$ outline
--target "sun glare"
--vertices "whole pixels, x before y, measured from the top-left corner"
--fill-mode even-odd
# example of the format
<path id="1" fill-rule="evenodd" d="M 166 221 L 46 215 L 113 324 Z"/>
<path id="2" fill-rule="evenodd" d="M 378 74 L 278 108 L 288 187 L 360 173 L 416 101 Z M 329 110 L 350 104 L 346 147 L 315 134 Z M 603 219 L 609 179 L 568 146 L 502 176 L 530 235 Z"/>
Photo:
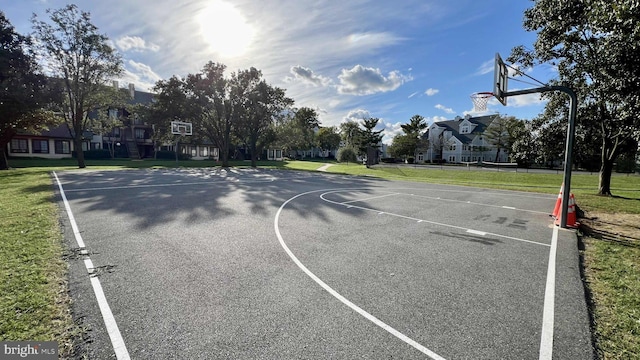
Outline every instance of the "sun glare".
<path id="1" fill-rule="evenodd" d="M 242 55 L 247 51 L 253 40 L 255 31 L 251 25 L 247 23 L 243 15 L 231 4 L 221 1 L 211 1 L 203 11 L 199 14 L 198 19 L 201 30 L 201 34 L 206 42 L 211 46 L 212 50 L 224 57 L 233 57 Z"/>

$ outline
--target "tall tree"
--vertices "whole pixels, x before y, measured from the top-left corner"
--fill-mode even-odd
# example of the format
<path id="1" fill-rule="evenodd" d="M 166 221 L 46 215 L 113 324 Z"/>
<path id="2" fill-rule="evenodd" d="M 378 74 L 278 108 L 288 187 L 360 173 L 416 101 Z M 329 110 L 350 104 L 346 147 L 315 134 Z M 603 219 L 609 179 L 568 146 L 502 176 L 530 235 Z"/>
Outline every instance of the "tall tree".
<path id="1" fill-rule="evenodd" d="M 495 162 L 499 162 L 499 156 L 502 149 L 509 150 L 514 140 L 514 132 L 518 125 L 518 120 L 514 117 L 509 117 L 497 116 L 485 130 L 484 135 L 489 143 L 495 146 L 496 148 Z"/>
<path id="2" fill-rule="evenodd" d="M 402 130 L 405 134 L 417 137 L 420 137 L 424 131 L 428 126 L 423 116 L 417 114 L 412 116 L 408 124 L 401 125 Z"/>
<path id="3" fill-rule="evenodd" d="M 122 72 L 122 61 L 120 56 L 110 45 L 108 37 L 98 33 L 97 27 L 91 23 L 90 14 L 79 10 L 76 5 L 69 5 L 57 10 L 47 10 L 50 22 L 40 21 L 35 14 L 32 19 L 34 34 L 51 76 L 62 79 L 65 97 L 61 110 L 69 127 L 74 140 L 74 145 L 77 156 L 78 166 L 82 168 L 86 167 L 82 148 L 83 134 L 90 124 L 89 112 L 101 106 L 102 97 L 97 95 L 104 89 L 107 82 Z"/>
<path id="4" fill-rule="evenodd" d="M 611 196 L 611 175 L 616 159 L 629 139 L 638 142 L 636 129 L 640 126 L 640 76 L 640 49 L 637 45 L 640 41 L 640 14 L 637 1 L 613 0 L 582 0 L 570 1 L 540 0 L 524 12 L 524 29 L 538 33 L 532 51 L 520 46 L 513 49 L 509 61 L 528 67 L 540 63 L 548 63 L 558 68 L 558 80 L 552 83 L 572 87 L 579 96 L 577 125 L 595 129 L 600 137 L 601 162 L 598 194 Z M 566 121 L 567 98 L 561 94 L 549 94 L 551 100 L 545 109 L 546 122 Z"/>
<path id="5" fill-rule="evenodd" d="M 420 115 L 415 115 L 410 119 L 409 123 L 401 125 L 404 136 L 400 137 L 396 136 L 394 140 L 395 147 L 394 152 L 399 155 L 406 158 L 410 156 L 415 158 L 415 152 L 421 141 L 421 138 L 424 131 L 428 126 L 424 118 Z"/>
<path id="6" fill-rule="evenodd" d="M 274 140 L 273 132 L 269 131 L 276 119 L 284 114 L 285 109 L 293 105 L 293 100 L 285 96 L 285 90 L 267 84 L 260 71 L 252 67 L 251 69 L 239 71 L 233 81 L 233 91 L 231 96 L 238 100 L 236 112 L 237 116 L 237 136 L 245 142 L 251 153 L 251 166 L 256 167 L 258 155 L 269 142 Z"/>
<path id="7" fill-rule="evenodd" d="M 379 122 L 379 118 L 364 118 L 361 124 L 364 129 L 361 134 L 360 145 L 359 147 L 361 154 L 365 154 L 367 157 L 367 167 L 377 162 L 377 157 L 379 148 L 383 137 L 382 130 L 374 131 L 375 128 Z"/>
<path id="8" fill-rule="evenodd" d="M 414 156 L 416 147 L 417 139 L 412 136 L 405 134 L 397 134 L 393 139 L 392 143 L 388 149 L 389 153 L 395 158 L 401 158 L 406 160 L 409 156 L 410 157 Z"/>
<path id="9" fill-rule="evenodd" d="M 188 75 L 186 81 L 186 85 L 192 97 L 194 109 L 197 109 L 196 123 L 196 128 L 203 132 L 218 147 L 223 167 L 229 167 L 229 149 L 231 145 L 232 134 L 234 123 L 234 114 L 239 108 L 232 105 L 239 100 L 231 98 L 231 83 L 229 79 L 225 78 L 224 74 L 226 66 L 220 63 L 209 62 L 204 67 L 201 73 L 194 75 Z"/>
<path id="10" fill-rule="evenodd" d="M 0 11 L 0 161 L 0 170 L 8 169 L 9 165 L 6 153 L 7 145 L 19 130 L 41 131 L 50 123 L 54 122 L 55 118 L 52 112 L 46 110 L 46 105 L 50 102 L 46 78 L 39 74 L 39 69 L 33 57 L 29 54 L 28 49 L 30 45 L 29 39 L 15 32 L 14 28 L 4 14 Z"/>
<path id="11" fill-rule="evenodd" d="M 362 131 L 359 124 L 354 121 L 348 121 L 340 124 L 339 128 L 341 137 L 344 144 L 344 146 L 351 147 L 356 147 Z"/>
<path id="12" fill-rule="evenodd" d="M 340 144 L 341 138 L 336 128 L 334 127 L 322 127 L 318 130 L 317 139 L 317 143 L 318 147 L 322 150 L 324 158 L 324 152 L 327 151 L 334 150 L 338 148 Z"/>

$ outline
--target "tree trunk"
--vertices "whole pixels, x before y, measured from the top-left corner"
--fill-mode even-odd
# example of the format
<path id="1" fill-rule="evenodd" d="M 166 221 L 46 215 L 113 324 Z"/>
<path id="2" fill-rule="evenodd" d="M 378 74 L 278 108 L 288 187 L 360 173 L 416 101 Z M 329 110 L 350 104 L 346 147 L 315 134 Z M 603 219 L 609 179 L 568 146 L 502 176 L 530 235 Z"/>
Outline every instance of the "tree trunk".
<path id="1" fill-rule="evenodd" d="M 0 170 L 7 170 L 9 169 L 8 158 L 7 160 L 6 149 L 6 144 L 0 144 Z"/>
<path id="2" fill-rule="evenodd" d="M 499 159 L 500 147 L 498 147 L 495 160 L 494 162 L 498 163 L 499 161 Z"/>
<path id="3" fill-rule="evenodd" d="M 611 196 L 611 179 L 613 167 L 613 161 L 607 159 L 603 159 L 599 174 L 599 186 L 598 195 L 602 195 Z"/>
<path id="4" fill-rule="evenodd" d="M 82 148 L 82 137 L 77 135 L 74 139 L 74 145 L 76 153 L 78 165 L 79 168 L 86 168 L 83 149 Z"/>

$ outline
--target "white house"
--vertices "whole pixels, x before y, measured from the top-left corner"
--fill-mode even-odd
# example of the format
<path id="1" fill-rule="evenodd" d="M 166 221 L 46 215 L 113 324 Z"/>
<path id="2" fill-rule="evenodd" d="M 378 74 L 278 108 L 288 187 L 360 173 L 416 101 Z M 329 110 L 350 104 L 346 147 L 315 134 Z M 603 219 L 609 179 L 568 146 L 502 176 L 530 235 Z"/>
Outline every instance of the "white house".
<path id="1" fill-rule="evenodd" d="M 494 161 L 497 148 L 488 141 L 484 133 L 487 128 L 499 115 L 491 115 L 476 117 L 472 117 L 468 115 L 463 118 L 457 117 L 453 120 L 435 122 L 428 128 L 423 137 L 427 146 L 417 150 L 416 159 L 416 163 L 435 162 L 444 161 L 450 163 Z M 502 148 L 497 162 L 508 162 L 508 150 Z"/>

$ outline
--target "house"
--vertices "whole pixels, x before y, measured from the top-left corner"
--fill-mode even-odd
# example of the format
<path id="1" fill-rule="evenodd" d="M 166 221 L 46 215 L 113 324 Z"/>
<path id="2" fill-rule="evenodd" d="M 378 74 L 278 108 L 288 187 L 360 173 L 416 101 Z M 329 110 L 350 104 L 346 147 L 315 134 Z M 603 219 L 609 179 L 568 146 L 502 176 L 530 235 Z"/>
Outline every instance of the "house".
<path id="1" fill-rule="evenodd" d="M 109 109 L 109 116 L 122 119 L 123 126 L 114 128 L 107 132 L 96 132 L 86 131 L 83 135 L 83 151 L 116 148 L 115 154 L 125 154 L 134 159 L 149 158 L 154 156 L 155 146 L 152 136 L 154 131 L 153 126 L 124 109 Z M 71 158 L 75 150 L 73 140 L 73 133 L 65 123 L 55 128 L 36 134 L 24 132 L 19 132 L 8 145 L 7 154 L 13 157 Z M 207 142 L 200 144 L 180 144 L 180 152 L 190 156 L 193 160 L 212 159 L 218 160 L 219 156 L 218 148 Z M 121 91 L 126 91 L 129 97 L 128 103 L 133 105 L 138 104 L 147 104 L 154 101 L 154 94 L 136 90 L 134 84 L 129 84 L 127 89 Z M 174 144 L 164 144 L 160 149 L 174 151 Z M 90 113 L 89 117 L 95 119 L 99 115 L 95 111 Z M 118 82 L 114 81 L 112 85 L 118 89 Z"/>
<path id="2" fill-rule="evenodd" d="M 8 148 L 7 154 L 13 157 L 35 157 L 52 159 L 71 158 L 74 150 L 73 133 L 65 123 L 49 130 L 36 134 L 18 130 L 18 134 L 14 136 L 7 146 Z M 92 142 L 93 134 L 90 132 L 84 132 L 84 140 L 82 144 L 84 150 L 95 149 L 100 147 L 100 143 Z"/>
<path id="3" fill-rule="evenodd" d="M 475 117 L 467 115 L 463 118 L 457 117 L 453 120 L 435 122 L 430 126 L 422 137 L 424 146 L 416 150 L 416 163 L 437 162 L 462 163 L 471 162 L 494 161 L 497 149 L 495 145 L 491 144 L 485 135 L 485 131 L 499 114 Z M 497 162 L 508 162 L 508 151 L 502 148 Z"/>

